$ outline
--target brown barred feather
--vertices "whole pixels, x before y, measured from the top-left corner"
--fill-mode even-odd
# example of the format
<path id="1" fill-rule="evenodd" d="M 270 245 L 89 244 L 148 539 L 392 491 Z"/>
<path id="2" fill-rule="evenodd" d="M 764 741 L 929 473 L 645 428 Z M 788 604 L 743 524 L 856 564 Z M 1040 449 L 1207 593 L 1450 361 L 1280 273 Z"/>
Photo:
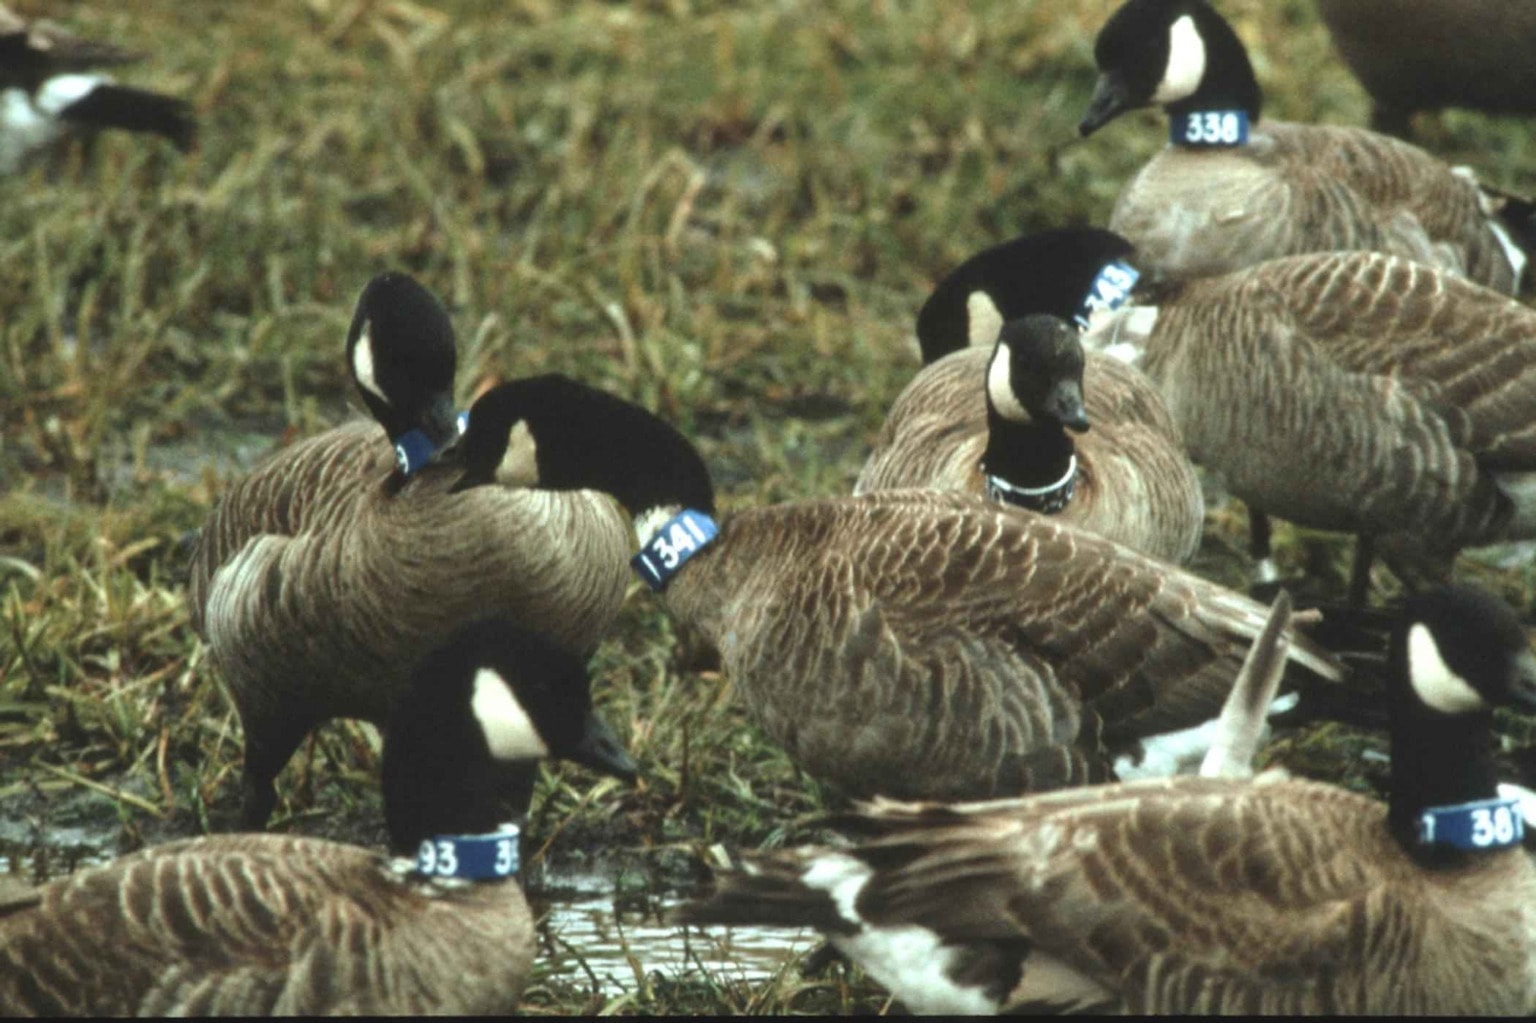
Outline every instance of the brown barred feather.
<path id="1" fill-rule="evenodd" d="M 313 838 L 271 835 L 230 835 L 171 842 L 53 882 L 34 906 L 0 917 L 0 1002 L 11 1015 L 212 1015 L 447 1013 L 508 1013 L 514 1011 L 534 957 L 532 918 L 516 882 L 449 887 L 406 879 L 376 853 Z"/>
<path id="2" fill-rule="evenodd" d="M 1272 259 L 1304 253 L 1346 250 L 1375 250 L 1439 267 L 1506 294 L 1516 293 L 1520 283 L 1492 227 L 1489 203 L 1472 180 L 1420 149 L 1390 137 L 1350 127 L 1299 125 L 1268 121 L 1254 127 L 1249 146 L 1199 151 L 1167 147 L 1142 168 L 1122 192 L 1108 226 L 1137 246 L 1136 262 L 1151 282 L 1171 282 L 1223 274 Z"/>
<path id="3" fill-rule="evenodd" d="M 740 511 L 722 521 L 720 536 L 670 583 L 665 595 L 672 613 L 695 626 L 720 650 L 725 672 L 762 727 L 808 772 L 859 796 L 877 793 L 912 798 L 977 798 L 1100 779 L 1107 774 L 1099 729 L 1107 745 L 1198 723 L 1216 714 L 1267 614 L 1263 605 L 1065 523 L 958 494 L 903 489 Z M 1290 658 L 1310 671 L 1337 679 L 1337 664 L 1311 644 L 1298 639 Z"/>

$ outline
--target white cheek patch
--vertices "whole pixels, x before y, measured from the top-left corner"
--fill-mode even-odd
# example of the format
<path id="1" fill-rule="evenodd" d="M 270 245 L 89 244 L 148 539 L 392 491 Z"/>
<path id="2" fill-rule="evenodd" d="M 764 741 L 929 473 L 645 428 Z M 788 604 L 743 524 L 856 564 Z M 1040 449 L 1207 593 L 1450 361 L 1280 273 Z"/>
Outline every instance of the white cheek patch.
<path id="1" fill-rule="evenodd" d="M 519 420 L 510 432 L 506 451 L 496 473 L 496 481 L 508 485 L 530 487 L 538 487 L 539 477 L 537 463 L 537 444 L 525 420 Z"/>
<path id="2" fill-rule="evenodd" d="M 1001 314 L 993 300 L 983 291 L 978 290 L 970 293 L 967 299 L 967 322 L 968 344 L 973 347 L 988 347 L 996 342 L 1004 322 Z"/>
<path id="3" fill-rule="evenodd" d="M 988 367 L 987 384 L 988 394 L 999 415 L 1011 422 L 1031 422 L 1031 416 L 1018 400 L 1011 386 L 1009 369 L 1011 361 L 1011 349 L 1006 343 L 998 343 Z"/>
<path id="4" fill-rule="evenodd" d="M 500 760 L 534 760 L 546 758 L 550 752 L 521 703 L 517 700 L 505 679 L 491 668 L 480 668 L 475 677 L 471 708 L 484 733 L 491 755 Z"/>
<path id="5" fill-rule="evenodd" d="M 1206 69 L 1206 56 L 1204 44 L 1191 15 L 1186 14 L 1175 21 L 1170 28 L 1168 62 L 1162 79 L 1152 97 L 1153 103 L 1166 104 L 1182 100 L 1193 94 L 1199 86 Z"/>
<path id="6" fill-rule="evenodd" d="M 1488 704 L 1465 679 L 1458 675 L 1446 664 L 1428 627 L 1422 624 L 1414 624 L 1408 632 L 1408 669 L 1411 685 L 1421 700 L 1432 709 L 1445 714 L 1461 714 L 1486 709 Z"/>
<path id="7" fill-rule="evenodd" d="M 377 382 L 372 354 L 371 322 L 365 322 L 352 352 L 352 367 L 354 378 L 360 387 L 379 398 L 387 404 L 392 404 Z"/>

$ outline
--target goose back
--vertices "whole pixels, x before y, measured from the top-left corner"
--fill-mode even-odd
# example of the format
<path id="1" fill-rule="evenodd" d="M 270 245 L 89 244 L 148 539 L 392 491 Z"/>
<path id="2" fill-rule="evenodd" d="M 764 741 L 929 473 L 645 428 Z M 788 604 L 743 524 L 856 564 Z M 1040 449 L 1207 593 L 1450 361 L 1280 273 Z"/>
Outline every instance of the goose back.
<path id="1" fill-rule="evenodd" d="M 1198 480 L 1184 450 L 1182 440 L 1155 387 L 1138 370 L 1110 356 L 1089 352 L 1084 366 L 1083 397 L 1091 428 L 1073 440 L 1077 461 L 1077 478 L 1072 501 L 1058 514 L 1065 520 L 1148 554 L 1176 563 L 1188 560 L 1199 545 L 1204 505 Z M 856 484 L 855 495 L 879 490 L 921 487 L 984 495 L 987 489 L 981 464 L 988 437 L 988 413 L 983 383 L 992 352 L 979 347 L 956 351 L 922 369 L 896 400 Z"/>
<path id="2" fill-rule="evenodd" d="M 740 511 L 722 521 L 720 536 L 669 583 L 665 598 L 674 615 L 695 625 L 720 649 L 725 670 L 763 728 L 809 772 L 856 794 L 882 793 L 912 798 L 978 797 L 1099 779 L 1106 773 L 1099 734 L 1108 745 L 1201 722 L 1216 713 L 1266 613 L 1262 605 L 1049 517 L 1003 509 L 968 495 L 903 490 Z M 1314 647 L 1298 639 L 1290 657 L 1312 671 L 1337 679 L 1337 665 Z"/>
<path id="3" fill-rule="evenodd" d="M 1536 870 L 1520 848 L 1483 854 L 1460 870 L 1425 871 L 1389 836 L 1384 805 L 1338 788 L 1270 773 L 1251 781 L 1184 777 L 1073 790 L 1014 800 L 948 807 L 878 803 L 839 822 L 863 841 L 851 849 L 783 852 L 754 859 L 756 875 L 729 875 L 711 901 L 689 916 L 702 922 L 762 921 L 765 891 L 774 893 L 772 923 L 827 919 L 832 940 L 858 956 L 863 938 L 829 903 L 827 889 L 809 883 L 811 865 L 864 885 L 838 895 L 870 929 L 899 924 L 935 935 L 934 961 L 971 964 L 959 980 L 986 1009 L 1259 1014 L 1418 1013 L 1526 1013 L 1536 1002 L 1536 974 L 1531 961 L 1536 923 L 1523 908 L 1536 899 Z M 953 1002 L 924 1002 L 909 973 L 881 978 L 917 1012 L 955 1011 Z"/>
<path id="4" fill-rule="evenodd" d="M 34 905 L 0 916 L 0 1001 L 9 1011 L 56 1015 L 290 1015 L 412 1013 L 508 1013 L 514 1011 L 534 957 L 533 920 L 516 883 L 448 888 L 408 881 L 406 873 L 381 854 L 318 839 L 276 835 L 226 835 L 170 843 L 121 858 L 106 866 L 61 879 L 43 889 Z M 93 943 L 90 957 L 72 954 L 77 945 L 108 933 L 111 945 Z"/>
<path id="5" fill-rule="evenodd" d="M 1121 311 L 1095 329 L 1095 339 L 1117 338 L 1145 346 L 1142 367 L 1157 384 L 1194 457 L 1225 475 L 1234 493 L 1258 507 L 1313 527 L 1370 533 L 1404 532 L 1434 537 L 1442 547 L 1488 542 L 1506 536 L 1514 510 L 1494 470 L 1536 468 L 1531 432 L 1536 415 L 1536 315 L 1512 300 L 1432 268 L 1374 253 L 1337 253 L 1277 260 L 1220 278 L 1191 282 L 1149 316 L 1150 310 Z"/>
<path id="6" fill-rule="evenodd" d="M 1255 126 L 1247 146 L 1196 151 L 1167 146 L 1131 179 L 1117 201 L 1108 226 L 1137 246 L 1137 266 L 1155 283 L 1223 274 L 1270 259 L 1303 253 L 1342 250 L 1376 250 L 1440 267 L 1509 295 L 1518 291 L 1520 273 L 1508 254 L 1506 234 L 1490 220 L 1499 201 L 1482 193 L 1472 177 L 1458 172 L 1416 147 L 1387 136 L 1354 128 L 1267 122 Z"/>

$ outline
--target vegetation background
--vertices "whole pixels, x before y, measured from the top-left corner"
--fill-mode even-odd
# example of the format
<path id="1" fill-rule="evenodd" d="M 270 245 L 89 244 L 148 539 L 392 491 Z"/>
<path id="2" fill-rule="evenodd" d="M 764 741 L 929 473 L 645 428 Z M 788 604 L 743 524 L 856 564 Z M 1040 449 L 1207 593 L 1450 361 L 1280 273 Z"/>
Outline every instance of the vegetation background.
<path id="1" fill-rule="evenodd" d="M 149 53 L 122 80 L 191 99 L 201 120 L 201 148 L 184 159 L 161 141 L 110 134 L 0 185 L 0 856 L 29 877 L 231 821 L 238 798 L 239 726 L 187 618 L 184 568 L 192 537 L 224 484 L 270 448 L 357 414 L 340 355 L 355 296 L 370 275 L 392 266 L 413 272 L 447 302 L 460 332 L 462 399 L 502 378 L 556 369 L 648 404 L 697 439 L 730 506 L 847 492 L 887 406 L 917 367 L 912 319 L 935 279 L 976 249 L 1045 226 L 1104 223 L 1121 184 L 1164 140 L 1161 116 L 1137 114 L 1083 142 L 1074 131 L 1093 85 L 1092 40 L 1114 0 L 279 0 L 259 4 L 196 0 L 12 0 L 17 11 Z M 634 791 L 564 768 L 544 782 L 529 831 L 550 857 L 609 865 L 621 897 L 674 887 L 694 875 L 700 849 L 805 840 L 802 816 L 836 803 L 752 729 L 708 659 L 636 586 L 620 629 L 592 662 L 600 702 L 641 763 L 646 780 Z M 1273 117 L 1364 124 L 1368 103 L 1333 52 L 1309 0 L 1226 0 L 1221 5 L 1249 44 Z M 769 985 L 645 976 L 630 995 L 551 979 L 531 989 L 527 1008 L 540 1011 L 880 1010 L 888 1003 L 872 986 L 840 971 L 808 982 L 789 969 Z M 378 841 L 377 738 L 366 726 L 335 724 L 310 741 L 282 780 L 278 827 Z M 1419 118 L 1419 142 L 1515 192 L 1536 193 L 1536 144 L 1529 122 L 1454 113 Z M 1282 739 L 1269 755 L 1306 772 L 1362 786 L 1381 773 L 1375 737 L 1331 726 Z M 1287 530 L 1281 537 L 1284 566 L 1342 592 L 1341 541 Z M 1240 583 L 1242 509 L 1214 504 L 1201 570 Z M 1529 608 L 1529 570 L 1466 569 Z"/>

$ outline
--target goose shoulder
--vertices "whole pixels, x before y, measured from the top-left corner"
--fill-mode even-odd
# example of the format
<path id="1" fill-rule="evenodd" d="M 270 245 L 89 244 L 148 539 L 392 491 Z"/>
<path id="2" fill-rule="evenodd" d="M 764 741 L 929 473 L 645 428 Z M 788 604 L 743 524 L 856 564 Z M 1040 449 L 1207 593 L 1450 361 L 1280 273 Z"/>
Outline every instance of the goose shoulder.
<path id="1" fill-rule="evenodd" d="M 446 888 L 427 882 L 411 883 L 381 855 L 323 840 L 277 835 L 231 835 L 188 840 L 156 847 L 50 884 L 35 907 L 0 918 L 0 990 L 5 1006 L 45 1013 L 182 1014 L 311 1014 L 347 1012 L 508 1012 L 514 1009 L 534 955 L 531 918 L 521 890 L 514 884 Z M 74 947 L 103 932 L 112 934 L 111 946 L 94 945 L 90 957 L 71 954 Z"/>
<path id="2" fill-rule="evenodd" d="M 854 791 L 934 795 L 1019 790 L 1018 765 L 1039 749 L 1055 770 L 1065 761 L 1049 759 L 1082 741 L 1083 707 L 1116 735 L 1146 734 L 1197 723 L 1214 714 L 1265 616 L 1262 606 L 1099 537 L 1042 516 L 997 509 L 975 497 L 909 490 L 743 511 L 726 518 L 712 554 L 699 557 L 666 591 L 669 608 L 698 626 L 719 646 L 727 673 L 763 724 L 810 772 Z M 1293 655 L 1310 669 L 1336 676 L 1332 661 L 1305 643 Z"/>

